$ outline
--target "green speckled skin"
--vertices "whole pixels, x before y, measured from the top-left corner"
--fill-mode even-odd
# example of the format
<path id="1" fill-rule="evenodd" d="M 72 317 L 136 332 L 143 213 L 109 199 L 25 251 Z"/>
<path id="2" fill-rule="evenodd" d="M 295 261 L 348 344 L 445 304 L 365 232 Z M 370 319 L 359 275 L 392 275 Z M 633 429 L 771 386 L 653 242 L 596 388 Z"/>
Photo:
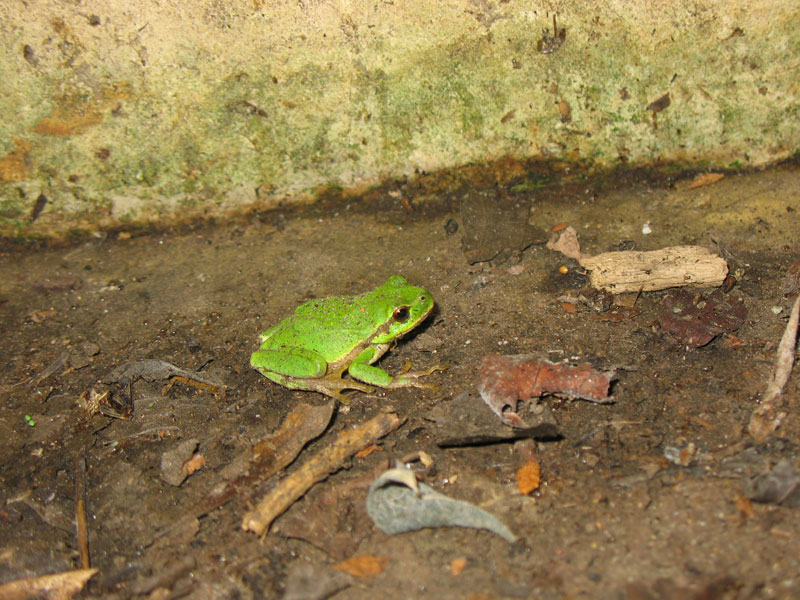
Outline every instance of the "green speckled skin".
<path id="1" fill-rule="evenodd" d="M 314 390 L 343 401 L 341 390 L 348 389 L 370 392 L 373 386 L 390 389 L 400 387 L 431 387 L 416 381 L 420 377 L 442 368 L 437 366 L 421 372 L 408 372 L 394 376 L 373 365 L 398 338 L 418 325 L 429 315 L 435 305 L 432 295 L 423 288 L 409 285 L 402 276 L 392 276 L 381 286 L 370 292 L 355 296 L 341 296 L 312 300 L 298 307 L 293 314 L 261 335 L 261 347 L 251 355 L 251 366 L 273 381 L 292 389 Z M 355 381 L 341 378 L 346 370 Z"/>

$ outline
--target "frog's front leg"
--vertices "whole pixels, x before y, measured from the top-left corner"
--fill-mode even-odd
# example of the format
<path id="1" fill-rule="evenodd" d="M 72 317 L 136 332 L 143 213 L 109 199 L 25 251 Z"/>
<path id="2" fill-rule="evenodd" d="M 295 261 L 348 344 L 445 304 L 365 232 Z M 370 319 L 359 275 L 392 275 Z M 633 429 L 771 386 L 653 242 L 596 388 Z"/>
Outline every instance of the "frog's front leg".
<path id="1" fill-rule="evenodd" d="M 429 389 L 436 389 L 435 386 L 417 381 L 421 377 L 426 376 L 438 370 L 444 370 L 443 366 L 437 365 L 422 371 L 410 371 L 393 376 L 384 370 L 372 365 L 384 352 L 385 348 L 377 348 L 371 347 L 364 350 L 351 364 L 348 369 L 348 373 L 354 378 L 369 384 L 386 389 L 392 389 L 404 387 L 413 387 Z"/>

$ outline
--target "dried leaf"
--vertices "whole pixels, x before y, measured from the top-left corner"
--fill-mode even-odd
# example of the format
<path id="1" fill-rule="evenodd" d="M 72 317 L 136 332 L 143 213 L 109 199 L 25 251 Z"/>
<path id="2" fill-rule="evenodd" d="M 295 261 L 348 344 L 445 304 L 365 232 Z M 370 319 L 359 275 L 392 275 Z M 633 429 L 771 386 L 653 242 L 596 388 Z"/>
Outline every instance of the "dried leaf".
<path id="1" fill-rule="evenodd" d="M 711 185 L 721 180 L 725 175 L 721 173 L 704 173 L 696 176 L 692 181 L 687 188 L 689 190 L 704 186 Z"/>
<path id="2" fill-rule="evenodd" d="M 658 316 L 659 323 L 664 330 L 680 343 L 692 348 L 698 348 L 707 344 L 721 333 L 735 331 L 743 322 L 747 314 L 747 310 L 741 298 L 730 295 L 724 295 L 718 290 L 706 297 L 699 295 L 692 295 L 683 289 L 670 291 L 664 298 L 664 308 Z"/>
<path id="3" fill-rule="evenodd" d="M 562 230 L 558 230 L 560 234 L 557 239 L 552 239 L 545 244 L 548 249 L 560 252 L 569 258 L 572 258 L 579 261 L 590 256 L 582 253 L 576 230 L 572 226 L 568 226 Z"/>
<path id="4" fill-rule="evenodd" d="M 355 455 L 356 458 L 361 459 L 365 458 L 374 452 L 381 451 L 382 449 L 381 447 L 375 444 L 371 444 L 358 452 Z"/>
<path id="5" fill-rule="evenodd" d="M 486 404 L 508 425 L 515 427 L 527 427 L 517 412 L 518 401 L 539 397 L 545 394 L 553 394 L 603 403 L 612 402 L 608 395 L 610 383 L 615 377 L 615 371 L 599 371 L 587 363 L 579 365 L 555 364 L 540 359 L 532 355 L 489 355 L 484 358 L 479 369 L 478 391 Z"/>
<path id="6" fill-rule="evenodd" d="M 386 472 L 370 486 L 367 498 L 367 512 L 377 527 L 387 534 L 395 534 L 427 528 L 454 526 L 488 530 L 502 537 L 510 543 L 514 543 L 517 539 L 510 529 L 492 514 L 470 503 L 453 499 L 420 482 L 416 490 L 411 487 L 398 476 L 398 472 L 405 470 L 410 471 L 400 466 Z"/>
<path id="7" fill-rule="evenodd" d="M 657 113 L 667 108 L 671 103 L 671 101 L 669 93 L 666 93 L 654 101 L 647 105 L 647 110 Z"/>
<path id="8" fill-rule="evenodd" d="M 736 497 L 735 501 L 737 510 L 742 517 L 746 518 L 754 516 L 755 512 L 751 500 L 744 496 L 741 495 Z"/>
<path id="9" fill-rule="evenodd" d="M 380 574 L 388 561 L 388 557 L 384 556 L 368 555 L 359 555 L 350 558 L 334 566 L 336 570 L 342 571 L 359 578 L 372 576 Z"/>
<path id="10" fill-rule="evenodd" d="M 451 559 L 450 568 L 452 575 L 460 575 L 467 563 L 467 559 L 463 557 L 458 558 Z"/>
<path id="11" fill-rule="evenodd" d="M 520 492 L 524 495 L 528 495 L 537 489 L 540 483 L 540 466 L 537 460 L 534 458 L 517 470 L 517 486 Z"/>
<path id="12" fill-rule="evenodd" d="M 199 440 L 194 438 L 185 440 L 169 450 L 164 452 L 161 457 L 160 473 L 161 479 L 173 486 L 180 486 L 189 474 L 186 466 L 194 456 L 194 453 L 199 444 Z"/>
<path id="13" fill-rule="evenodd" d="M 788 459 L 781 459 L 771 471 L 759 475 L 749 482 L 748 497 L 752 500 L 762 503 L 778 504 L 795 507 L 800 506 L 800 473 Z"/>
<path id="14" fill-rule="evenodd" d="M 0 585 L 0 598 L 8 600 L 22 600 L 30 598 L 60 598 L 66 600 L 70 599 L 83 588 L 85 584 L 98 570 L 94 569 L 81 569 L 31 578 L 14 580 Z"/>
<path id="15" fill-rule="evenodd" d="M 204 457 L 200 454 L 196 454 L 184 464 L 184 468 L 189 476 L 204 466 L 206 461 Z"/>

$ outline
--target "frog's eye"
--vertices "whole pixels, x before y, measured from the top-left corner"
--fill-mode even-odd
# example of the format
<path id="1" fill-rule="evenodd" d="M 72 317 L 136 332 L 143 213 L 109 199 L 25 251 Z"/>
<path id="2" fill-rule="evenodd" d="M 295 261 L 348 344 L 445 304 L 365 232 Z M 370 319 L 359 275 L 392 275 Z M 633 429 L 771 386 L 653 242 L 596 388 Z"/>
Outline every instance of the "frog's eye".
<path id="1" fill-rule="evenodd" d="M 392 317 L 394 321 L 399 322 L 404 322 L 408 320 L 410 316 L 409 307 L 405 306 L 402 306 L 395 309 Z"/>

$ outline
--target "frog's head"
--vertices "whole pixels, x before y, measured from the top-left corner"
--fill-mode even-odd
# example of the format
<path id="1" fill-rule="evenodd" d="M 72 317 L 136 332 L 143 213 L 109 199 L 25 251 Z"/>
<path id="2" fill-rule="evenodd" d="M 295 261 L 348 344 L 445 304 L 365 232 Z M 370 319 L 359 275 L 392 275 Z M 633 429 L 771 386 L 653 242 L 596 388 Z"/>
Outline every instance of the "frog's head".
<path id="1" fill-rule="evenodd" d="M 410 286 L 402 276 L 392 276 L 386 283 L 375 290 L 376 299 L 382 308 L 385 320 L 382 329 L 372 341 L 374 343 L 386 343 L 401 336 L 417 326 L 429 315 L 435 305 L 432 295 L 422 287 Z"/>

